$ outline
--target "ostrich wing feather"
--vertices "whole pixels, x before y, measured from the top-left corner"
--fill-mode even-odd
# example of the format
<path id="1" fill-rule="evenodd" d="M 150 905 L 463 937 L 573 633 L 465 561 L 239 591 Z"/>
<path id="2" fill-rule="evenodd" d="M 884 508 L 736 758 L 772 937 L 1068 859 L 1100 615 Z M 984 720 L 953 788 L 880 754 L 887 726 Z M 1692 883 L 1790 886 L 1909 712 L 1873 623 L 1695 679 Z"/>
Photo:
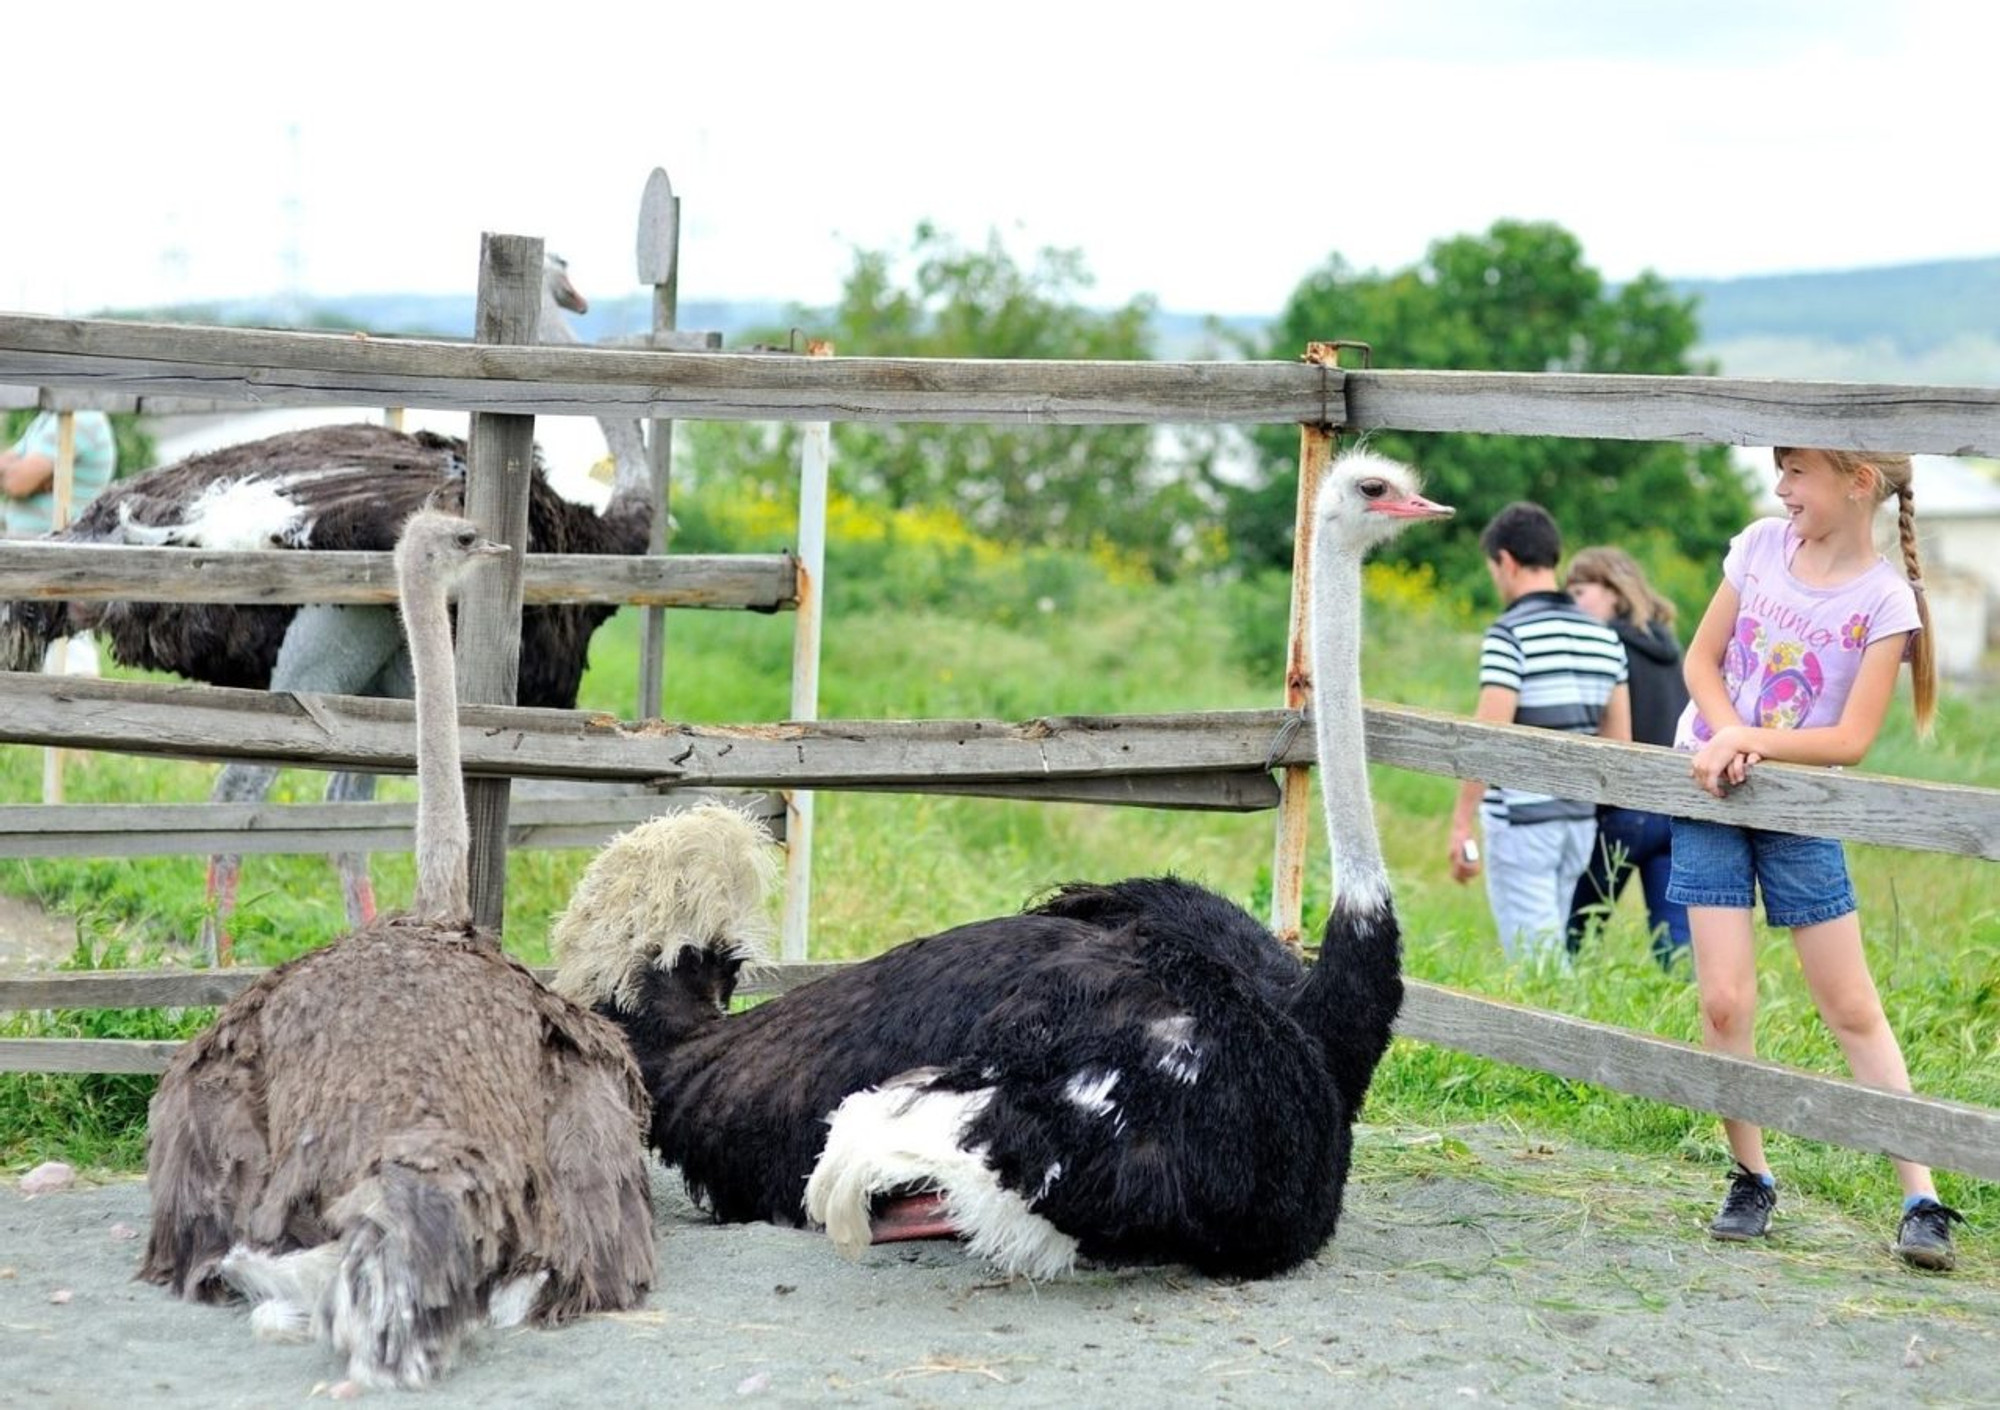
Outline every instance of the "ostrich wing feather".
<path id="1" fill-rule="evenodd" d="M 655 1272 L 653 1242 L 631 1237 L 634 1229 L 651 1229 L 651 1203 L 644 1165 L 626 1158 L 642 1145 L 650 1103 L 622 1035 L 611 1024 L 542 992 L 546 1025 L 542 1082 L 546 1103 L 546 1146 L 550 1177 L 544 1195 L 554 1225 L 548 1251 L 554 1286 L 540 1314 L 552 1324 L 588 1312 L 625 1306 L 629 1288 L 650 1285 Z"/>
<path id="2" fill-rule="evenodd" d="M 217 1268 L 262 1198 L 271 1162 L 263 1098 L 262 1008 L 276 980 L 270 974 L 235 1000 L 223 1017 L 178 1052 L 150 1105 L 148 1129 L 153 1133 L 148 1163 L 154 1214 L 140 1276 L 195 1301 L 219 1301 L 230 1296 Z"/>

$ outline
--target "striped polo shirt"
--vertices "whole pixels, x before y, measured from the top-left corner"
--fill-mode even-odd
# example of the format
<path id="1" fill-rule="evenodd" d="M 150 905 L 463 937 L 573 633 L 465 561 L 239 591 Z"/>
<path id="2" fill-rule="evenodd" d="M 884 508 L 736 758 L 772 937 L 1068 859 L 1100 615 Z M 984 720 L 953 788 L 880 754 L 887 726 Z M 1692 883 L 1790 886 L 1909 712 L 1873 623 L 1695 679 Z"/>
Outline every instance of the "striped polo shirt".
<path id="1" fill-rule="evenodd" d="M 1588 735 L 1597 734 L 1606 705 L 1615 687 L 1627 681 L 1628 665 L 1623 646 L 1613 629 L 1580 609 L 1568 595 L 1554 590 L 1526 593 L 1508 607 L 1485 633 L 1480 656 L 1480 685 L 1501 687 L 1517 694 L 1515 724 Z M 1517 825 L 1561 819 L 1587 819 L 1595 816 L 1595 804 L 1489 784 L 1482 803 L 1482 815 Z"/>

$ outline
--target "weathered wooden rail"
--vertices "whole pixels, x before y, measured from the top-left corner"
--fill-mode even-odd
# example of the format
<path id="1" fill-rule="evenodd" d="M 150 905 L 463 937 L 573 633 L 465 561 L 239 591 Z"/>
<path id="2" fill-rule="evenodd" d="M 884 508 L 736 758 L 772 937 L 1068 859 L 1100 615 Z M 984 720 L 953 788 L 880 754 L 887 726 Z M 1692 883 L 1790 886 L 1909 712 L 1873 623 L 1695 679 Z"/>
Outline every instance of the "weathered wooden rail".
<path id="1" fill-rule="evenodd" d="M 0 316 L 0 380 L 62 386 L 77 405 L 183 397 L 385 406 L 423 405 L 502 414 L 627 415 L 680 419 L 1033 423 L 1270 423 L 1971 454 L 2000 454 L 2000 390 L 1673 377 L 1373 371 L 1294 363 L 1106 363 L 762 357 L 718 353 L 458 344 Z M 639 780 L 652 788 L 767 787 L 954 792 L 1175 806 L 1270 807 L 1276 798 L 1269 770 L 1310 762 L 1313 737 L 1288 710 L 1029 721 L 883 721 L 701 726 L 472 705 L 461 729 L 467 769 L 475 775 Z M 1683 761 L 1655 750 L 1488 725 L 1434 712 L 1379 706 L 1368 710 L 1368 751 L 1373 761 L 1609 802 L 2000 860 L 2000 791 L 1767 764 L 1725 804 L 1689 787 Z M 1400 1033 L 1601 1086 L 2000 1179 L 2000 1112 L 1877 1090 L 1414 983 Z M 0 675 L 0 739 L 78 747 L 396 771 L 410 768 L 408 704 Z M 0 981 L 0 1008 L 217 1003 L 249 979 L 241 973 L 55 975 Z M 172 1045 L 18 1040 L 0 1043 L 0 1068 L 157 1072 Z M 7 848 L 22 847 L 28 819 L 0 816 Z M 770 983 L 798 983 L 820 967 L 785 966 Z M 200 575 L 191 567 L 172 588 L 193 593 Z M 28 569 L 0 549 L 0 575 Z M 260 576 L 248 569 L 231 590 L 254 591 Z M 103 821 L 70 817 L 79 839 Z"/>
<path id="2" fill-rule="evenodd" d="M 0 857 L 133 857 L 137 856 L 412 851 L 415 803 L 386 801 L 288 804 L 253 803 L 0 805 Z M 509 849 L 596 847 L 623 830 L 665 812 L 680 809 L 707 795 L 678 789 L 663 793 L 634 786 L 616 793 L 555 797 L 515 794 L 508 818 Z M 731 795 L 732 805 L 758 815 L 780 840 L 785 832 L 783 803 L 771 793 Z"/>
<path id="3" fill-rule="evenodd" d="M 79 387 L 118 396 L 188 394 L 301 404 L 423 406 L 509 414 L 624 415 L 678 419 L 1086 424 L 1320 423 L 1357 429 L 1447 430 L 1693 443 L 1782 444 L 1954 454 L 2000 454 L 2000 390 L 1648 375 L 1349 370 L 1288 362 L 1161 363 L 844 357 L 822 358 L 544 346 L 479 346 L 438 341 L 72 320 L 0 314 L 0 380 Z"/>
<path id="4" fill-rule="evenodd" d="M 279 604 L 317 603 L 390 604 L 397 597 L 392 555 L 385 552 L 224 551 L 182 548 L 16 541 L 0 543 L 0 599 Z M 609 603 L 699 608 L 733 608 L 774 612 L 797 604 L 797 564 L 790 554 L 634 556 L 530 553 L 524 560 L 524 600 L 530 604 Z"/>
<path id="5" fill-rule="evenodd" d="M 1297 712 L 1274 709 L 1134 716 L 1068 716 L 1029 720 L 814 721 L 755 725 L 696 725 L 520 707 L 465 706 L 460 744 L 466 773 L 481 777 L 561 777 L 709 788 L 891 789 L 910 792 L 975 793 L 1000 785 L 1041 785 L 1044 797 L 1067 797 L 1067 785 L 1164 776 L 1264 777 L 1271 767 L 1312 763 L 1315 741 Z M 1685 759 L 1666 750 L 1481 722 L 1417 708 L 1372 706 L 1366 712 L 1370 759 L 1424 772 L 1467 777 L 1693 817 L 1776 822 L 1879 844 L 2000 859 L 2000 791 L 1771 763 L 1726 802 L 1690 786 Z M 297 766 L 413 772 L 411 702 L 0 673 L 0 741 L 126 753 L 259 760 Z"/>

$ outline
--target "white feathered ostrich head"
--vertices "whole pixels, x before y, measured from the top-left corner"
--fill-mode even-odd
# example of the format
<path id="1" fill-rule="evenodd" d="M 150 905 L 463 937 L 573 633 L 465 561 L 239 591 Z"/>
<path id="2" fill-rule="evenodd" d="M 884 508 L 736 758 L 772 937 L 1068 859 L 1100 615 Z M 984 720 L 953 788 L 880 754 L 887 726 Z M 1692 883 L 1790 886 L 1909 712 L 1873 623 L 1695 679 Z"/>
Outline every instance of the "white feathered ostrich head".
<path id="1" fill-rule="evenodd" d="M 652 819 L 612 839 L 591 862 L 551 935 L 558 966 L 553 988 L 580 1005 L 634 1013 L 644 1003 L 650 973 L 686 972 L 718 1006 L 726 1001 L 741 967 L 766 962 L 771 927 L 766 903 L 777 873 L 773 837 L 762 822 L 725 803 L 709 799 L 688 810 Z"/>
<path id="2" fill-rule="evenodd" d="M 1370 549 L 1397 536 L 1415 519 L 1450 517 L 1454 511 L 1422 496 L 1420 475 L 1411 467 L 1360 446 L 1342 454 L 1329 468 L 1314 505 L 1315 534 L 1325 548 L 1344 548 L 1356 562 Z"/>

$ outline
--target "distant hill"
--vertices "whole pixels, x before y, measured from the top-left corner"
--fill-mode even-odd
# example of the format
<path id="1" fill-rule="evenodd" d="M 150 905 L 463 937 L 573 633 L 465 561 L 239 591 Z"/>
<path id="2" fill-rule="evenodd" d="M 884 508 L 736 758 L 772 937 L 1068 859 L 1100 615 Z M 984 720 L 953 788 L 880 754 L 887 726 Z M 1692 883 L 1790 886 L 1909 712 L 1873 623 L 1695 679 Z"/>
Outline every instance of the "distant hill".
<path id="1" fill-rule="evenodd" d="M 1983 258 L 1820 273 L 1671 282 L 1678 292 L 1697 297 L 1703 354 L 1718 360 L 1727 375 L 1917 382 L 1950 385 L 2000 385 L 2000 258 Z"/>
<path id="2" fill-rule="evenodd" d="M 1859 342 L 1882 337 L 1909 351 L 1920 351 L 1965 335 L 1989 335 L 2000 329 L 2000 257 L 1843 271 L 1696 281 L 1672 281 L 1677 292 L 1699 297 L 1704 336 L 1711 341 L 1729 341 L 1748 336 L 1799 336 L 1837 342 Z"/>
<path id="3" fill-rule="evenodd" d="M 1916 382 L 1946 385 L 2000 385 L 2000 256 L 1842 271 L 1714 280 L 1669 280 L 1676 292 L 1696 297 L 1702 332 L 1698 353 L 1736 376 Z M 276 300 L 247 300 L 163 309 L 112 311 L 108 316 L 257 325 L 361 328 L 385 335 L 467 337 L 473 325 L 473 296 L 384 294 L 315 301 L 301 308 Z M 784 335 L 793 308 L 780 301 L 686 301 L 679 310 L 679 327 L 722 332 L 726 349 L 756 336 Z M 1162 309 L 1154 318 L 1157 355 L 1169 359 L 1233 356 L 1208 315 Z M 641 332 L 651 324 L 649 294 L 599 300 L 577 323 L 582 337 L 593 342 Z M 1255 335 L 1264 320 L 1239 316 L 1218 321 L 1230 334 Z M 816 332 L 807 314 L 801 331 Z"/>

